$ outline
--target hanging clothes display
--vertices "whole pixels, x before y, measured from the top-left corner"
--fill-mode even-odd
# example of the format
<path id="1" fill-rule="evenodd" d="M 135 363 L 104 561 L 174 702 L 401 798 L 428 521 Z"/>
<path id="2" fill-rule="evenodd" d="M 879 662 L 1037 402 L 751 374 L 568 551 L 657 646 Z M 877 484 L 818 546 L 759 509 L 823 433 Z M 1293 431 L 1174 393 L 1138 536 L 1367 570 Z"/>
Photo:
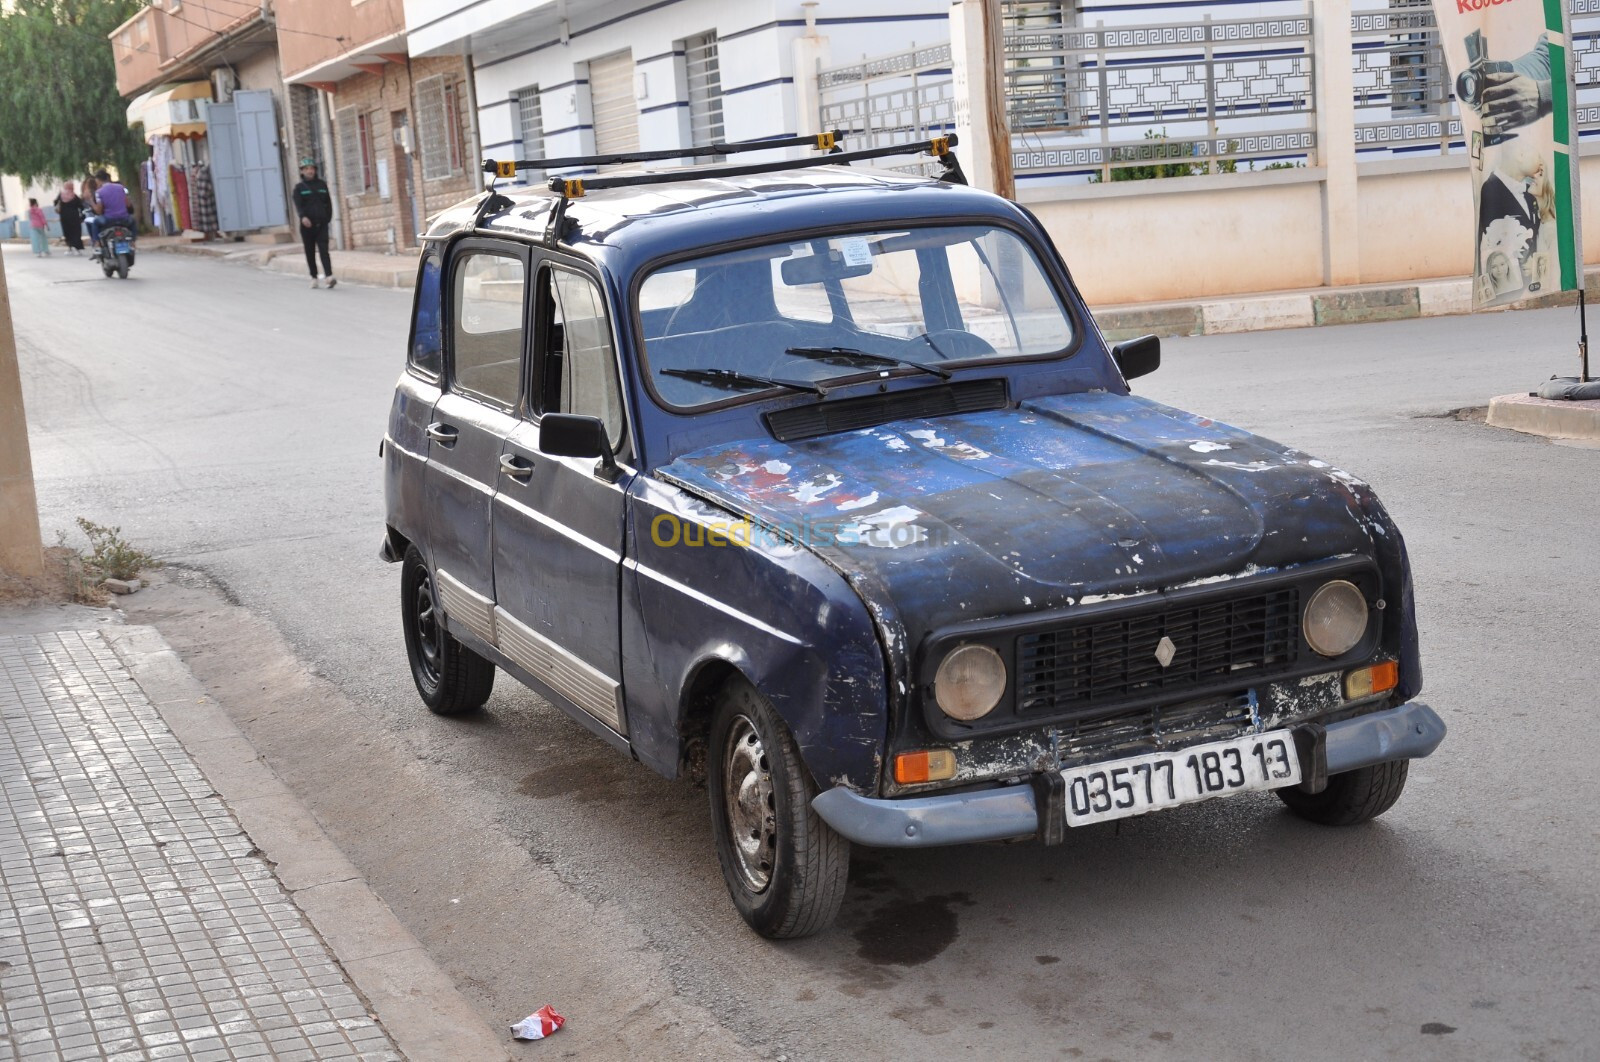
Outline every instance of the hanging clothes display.
<path id="1" fill-rule="evenodd" d="M 195 229 L 191 219 L 189 182 L 185 167 L 180 164 L 174 164 L 169 168 L 170 194 L 174 216 L 181 231 Z"/>
<path id="2" fill-rule="evenodd" d="M 179 228 L 179 219 L 174 207 L 170 184 L 170 171 L 173 159 L 173 140 L 169 137 L 157 136 L 153 143 L 153 160 L 152 173 L 154 180 L 152 199 L 161 206 L 161 210 L 168 222 L 166 231 L 173 232 Z"/>
<path id="3" fill-rule="evenodd" d="M 198 162 L 193 165 L 190 175 L 190 210 L 193 227 L 203 232 L 209 233 L 219 230 L 215 193 L 209 165 L 204 162 Z"/>

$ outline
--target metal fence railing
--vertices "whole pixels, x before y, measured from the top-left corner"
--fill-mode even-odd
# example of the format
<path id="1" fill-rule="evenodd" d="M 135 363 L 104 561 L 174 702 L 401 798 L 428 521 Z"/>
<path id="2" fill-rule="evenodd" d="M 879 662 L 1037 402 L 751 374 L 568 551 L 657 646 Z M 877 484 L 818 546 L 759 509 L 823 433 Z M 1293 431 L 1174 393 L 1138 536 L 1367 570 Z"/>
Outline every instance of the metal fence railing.
<path id="1" fill-rule="evenodd" d="M 954 129 L 954 97 L 950 47 L 948 43 L 864 59 L 859 63 L 823 70 L 818 76 L 821 129 L 846 131 L 852 148 L 879 147 L 921 139 Z M 900 168 L 918 172 L 936 172 L 939 167 L 932 163 L 916 163 Z"/>
<path id="2" fill-rule="evenodd" d="M 1105 179 L 1303 164 L 1314 160 L 1318 141 L 1312 11 L 1246 19 L 1212 19 L 1126 25 L 1073 26 L 1073 5 L 1004 0 L 1005 83 L 1016 176 Z M 1354 136 L 1360 158 L 1464 151 L 1462 127 L 1428 0 L 1364 0 L 1351 15 Z M 819 73 L 822 129 L 845 129 L 865 147 L 913 139 L 954 127 L 951 48 L 943 44 L 863 60 Z M 1580 132 L 1600 134 L 1600 0 L 1570 0 Z"/>
<path id="3" fill-rule="evenodd" d="M 1359 152 L 1429 149 L 1441 154 L 1461 145 L 1462 132 L 1431 6 L 1423 5 L 1357 12 L 1352 15 L 1353 52 L 1352 56 L 1356 145 Z"/>

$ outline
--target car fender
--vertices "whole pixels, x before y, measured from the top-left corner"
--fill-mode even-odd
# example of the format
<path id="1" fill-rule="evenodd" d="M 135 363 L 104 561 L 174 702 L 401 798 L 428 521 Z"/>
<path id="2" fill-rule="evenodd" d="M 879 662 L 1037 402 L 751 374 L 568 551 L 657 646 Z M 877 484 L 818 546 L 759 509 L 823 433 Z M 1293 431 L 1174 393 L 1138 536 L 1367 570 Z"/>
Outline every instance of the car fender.
<path id="1" fill-rule="evenodd" d="M 793 734 L 804 761 L 820 789 L 842 784 L 865 793 L 878 790 L 888 717 L 885 657 L 872 620 L 858 595 L 838 573 L 797 542 L 766 533 L 740 516 L 652 477 L 639 476 L 630 492 L 627 557 L 622 606 L 624 677 L 631 740 L 637 757 L 671 778 L 681 772 L 690 749 L 708 728 L 715 689 L 737 672 L 766 697 Z"/>

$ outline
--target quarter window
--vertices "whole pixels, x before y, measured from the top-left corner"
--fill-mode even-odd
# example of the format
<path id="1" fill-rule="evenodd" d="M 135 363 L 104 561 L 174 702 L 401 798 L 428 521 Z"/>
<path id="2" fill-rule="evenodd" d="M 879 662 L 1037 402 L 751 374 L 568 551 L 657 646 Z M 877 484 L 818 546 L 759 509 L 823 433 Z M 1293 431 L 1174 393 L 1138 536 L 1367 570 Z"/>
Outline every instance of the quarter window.
<path id="1" fill-rule="evenodd" d="M 520 390 L 526 282 L 526 270 L 521 258 L 483 252 L 470 252 L 456 259 L 454 274 L 452 343 L 455 385 L 508 409 L 515 407 Z"/>
<path id="2" fill-rule="evenodd" d="M 413 366 L 430 376 L 436 377 L 442 372 L 442 336 L 440 316 L 441 304 L 441 281 L 438 255 L 430 253 L 424 257 L 420 270 L 416 288 L 410 359 Z"/>

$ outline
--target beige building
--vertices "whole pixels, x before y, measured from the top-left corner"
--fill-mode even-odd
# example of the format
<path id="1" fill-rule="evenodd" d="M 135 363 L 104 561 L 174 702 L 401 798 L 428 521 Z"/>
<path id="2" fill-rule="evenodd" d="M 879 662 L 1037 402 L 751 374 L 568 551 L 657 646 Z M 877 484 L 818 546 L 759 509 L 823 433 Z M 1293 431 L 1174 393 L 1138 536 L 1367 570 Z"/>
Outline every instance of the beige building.
<path id="1" fill-rule="evenodd" d="M 475 193 L 481 186 L 469 70 L 458 56 L 412 59 L 408 54 L 403 7 L 398 0 L 370 0 L 357 4 L 331 3 L 326 0 L 274 0 L 282 68 L 289 95 L 290 138 L 298 145 L 315 145 L 303 153 L 315 158 L 333 191 L 336 205 L 335 232 L 347 248 L 398 250 L 414 246 L 428 216 Z"/>
<path id="2" fill-rule="evenodd" d="M 277 51 L 277 27 L 271 2 L 214 4 L 182 0 L 153 0 L 110 34 L 119 91 L 129 99 L 129 125 L 142 125 L 159 181 L 138 189 L 137 201 L 152 210 L 167 231 L 184 228 L 233 233 L 262 231 L 288 234 L 286 209 L 290 172 L 283 163 L 295 145 L 288 142 L 282 119 L 285 93 Z M 195 199 L 191 187 L 202 170 L 208 190 L 203 208 Z M 134 189 L 136 176 L 128 173 L 123 179 Z"/>

